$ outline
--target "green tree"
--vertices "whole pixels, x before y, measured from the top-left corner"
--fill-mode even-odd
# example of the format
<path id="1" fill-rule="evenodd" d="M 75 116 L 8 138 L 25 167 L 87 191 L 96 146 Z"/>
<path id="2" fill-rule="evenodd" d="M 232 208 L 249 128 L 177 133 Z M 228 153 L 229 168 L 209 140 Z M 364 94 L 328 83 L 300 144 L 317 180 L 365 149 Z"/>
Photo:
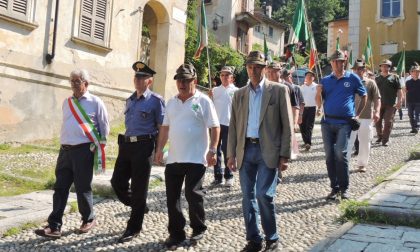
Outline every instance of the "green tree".
<path id="1" fill-rule="evenodd" d="M 195 60 L 194 55 L 198 46 L 197 39 L 197 25 L 196 21 L 198 10 L 199 0 L 188 0 L 186 35 L 185 48 L 185 61 L 193 63 L 197 71 L 199 84 L 207 87 L 208 83 L 208 68 L 207 53 L 205 49 L 199 58 Z M 213 34 L 209 32 L 209 45 L 210 65 L 211 77 L 214 78 L 222 66 L 227 65 L 234 66 L 237 73 L 241 72 L 243 67 L 244 61 L 244 56 L 232 49 L 227 45 L 221 45 L 217 44 Z"/>
<path id="2" fill-rule="evenodd" d="M 258 43 L 254 43 L 252 46 L 252 50 L 255 51 L 259 51 L 263 52 L 264 50 L 263 46 L 262 45 Z"/>
<path id="3" fill-rule="evenodd" d="M 409 69 L 416 63 L 414 62 L 420 63 L 420 51 L 418 50 L 414 50 L 410 51 L 406 51 L 405 54 L 405 66 L 406 72 L 409 72 Z M 397 52 L 399 53 L 394 54 L 390 59 L 395 67 L 397 66 L 402 52 Z"/>
<path id="4" fill-rule="evenodd" d="M 312 1 L 306 0 L 305 2 L 307 11 L 308 21 L 311 22 L 312 28 L 314 35 L 318 51 L 322 52 L 326 52 L 327 48 L 327 41 L 328 29 L 327 22 L 338 18 L 342 18 L 348 16 L 348 0 L 334 0 Z M 273 12 L 273 19 L 285 24 L 290 25 L 293 19 L 293 16 L 297 5 L 297 1 L 287 1 L 287 4 L 281 6 Z M 287 42 L 288 38 L 285 38 Z"/>

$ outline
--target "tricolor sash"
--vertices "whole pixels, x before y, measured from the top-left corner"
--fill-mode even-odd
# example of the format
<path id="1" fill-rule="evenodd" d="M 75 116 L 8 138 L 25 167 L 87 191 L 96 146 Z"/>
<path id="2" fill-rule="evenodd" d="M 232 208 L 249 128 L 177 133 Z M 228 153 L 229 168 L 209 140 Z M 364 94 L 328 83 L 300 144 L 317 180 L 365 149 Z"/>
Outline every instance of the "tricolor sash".
<path id="1" fill-rule="evenodd" d="M 99 174 L 105 172 L 105 167 L 106 161 L 104 146 L 105 148 L 106 140 L 102 139 L 98 131 L 95 127 L 92 121 L 87 114 L 76 98 L 72 97 L 68 97 L 68 102 L 70 109 L 73 115 L 85 133 L 88 138 L 92 141 L 91 149 L 94 148 L 94 170 L 96 174 Z"/>

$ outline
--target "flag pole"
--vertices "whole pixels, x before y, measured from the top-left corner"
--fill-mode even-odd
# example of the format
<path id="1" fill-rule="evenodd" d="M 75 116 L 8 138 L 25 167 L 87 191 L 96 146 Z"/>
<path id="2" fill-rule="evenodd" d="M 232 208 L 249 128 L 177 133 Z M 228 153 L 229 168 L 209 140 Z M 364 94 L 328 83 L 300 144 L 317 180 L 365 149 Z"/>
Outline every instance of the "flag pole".
<path id="1" fill-rule="evenodd" d="M 310 34 L 310 40 L 313 39 L 314 41 L 313 46 L 314 44 L 315 50 L 315 66 L 316 76 L 319 84 L 320 79 L 324 78 L 323 77 L 321 68 L 318 56 L 317 48 L 316 47 L 315 40 L 312 28 L 312 23 L 310 22 L 309 21 L 306 8 L 304 8 L 305 18 L 306 22 L 307 22 Z M 309 41 L 310 44 L 312 41 Z M 312 48 L 312 44 L 311 43 L 311 48 Z"/>
<path id="2" fill-rule="evenodd" d="M 207 55 L 208 71 L 209 87 L 210 91 L 212 88 L 211 72 L 210 63 L 209 47 L 208 49 L 209 46 L 206 46 Z"/>
<path id="3" fill-rule="evenodd" d="M 401 68 L 405 70 L 401 72 L 401 78 L 405 89 L 406 80 L 405 79 L 405 71 L 406 73 L 405 64 L 405 49 L 406 43 L 407 42 L 403 41 L 403 48 L 404 58 L 404 62 L 401 64 L 404 64 L 403 68 Z M 402 92 L 402 93 L 404 97 L 403 96 L 404 100 L 403 98 L 404 104 L 404 108 L 408 107 L 406 105 L 407 101 L 406 103 L 406 92 Z"/>
<path id="4" fill-rule="evenodd" d="M 401 70 L 404 70 L 404 71 L 401 71 L 400 76 L 403 80 L 404 87 L 405 85 L 405 77 L 404 79 L 405 73 L 405 51 L 406 42 L 404 41 L 402 42 L 403 46 L 403 49 L 401 57 L 403 57 L 404 54 L 404 62 L 401 63 L 403 64 Z"/>

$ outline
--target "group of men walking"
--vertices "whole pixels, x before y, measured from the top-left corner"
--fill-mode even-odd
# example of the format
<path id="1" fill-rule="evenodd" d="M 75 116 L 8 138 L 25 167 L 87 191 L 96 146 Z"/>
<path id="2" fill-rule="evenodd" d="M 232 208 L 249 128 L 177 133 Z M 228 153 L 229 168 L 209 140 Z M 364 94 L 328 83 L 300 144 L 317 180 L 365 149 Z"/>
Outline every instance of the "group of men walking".
<path id="1" fill-rule="evenodd" d="M 388 146 L 394 113 L 401 104 L 401 88 L 398 78 L 389 74 L 390 62 L 381 62 L 381 74 L 375 81 L 366 77 L 366 66 L 362 60 L 357 60 L 353 67 L 353 73 L 345 70 L 346 56 L 338 49 L 330 58 L 332 73 L 316 84 L 314 71 L 306 71 L 304 84 L 300 87 L 293 84 L 290 71 L 284 68 L 278 63 L 267 64 L 263 53 L 254 50 L 246 57 L 246 68 L 249 79 L 245 87 L 237 88 L 233 82 L 234 67 L 224 66 L 220 72 L 221 85 L 212 89 L 208 96 L 196 89 L 198 73 L 192 64 L 186 63 L 178 67 L 174 79 L 179 93 L 165 102 L 162 97 L 150 90 L 155 72 L 143 62 L 133 63 L 135 92 L 127 99 L 124 113 L 126 132 L 118 136 L 119 151 L 112 178 L 111 184 L 119 200 L 132 209 L 125 230 L 119 239 L 119 243 L 128 242 L 140 234 L 147 207 L 146 202 L 152 162 L 163 164 L 164 146 L 170 142 L 165 172 L 165 180 L 168 214 L 168 239 L 164 242 L 167 248 L 178 247 L 187 237 L 185 230 L 186 221 L 181 208 L 181 192 L 184 183 L 190 223 L 192 230 L 190 240 L 196 242 L 204 237 L 206 232 L 203 182 L 207 166 L 214 166 L 214 177 L 213 186 L 224 185 L 229 187 L 234 184 L 234 172 L 239 171 L 239 181 L 242 193 L 242 206 L 247 244 L 242 251 L 276 251 L 280 246 L 280 238 L 277 230 L 274 198 L 281 173 L 288 168 L 289 160 L 295 158 L 298 149 L 295 132 L 301 131 L 304 149 L 310 152 L 315 117 L 322 114 L 321 127 L 331 192 L 326 198 L 333 201 L 339 196 L 343 199 L 349 199 L 349 165 L 353 143 L 358 136 L 359 142 L 358 170 L 365 173 L 369 158 L 372 123 L 376 123 L 379 140 L 384 146 Z M 102 101 L 88 92 L 89 76 L 85 70 L 77 70 L 69 74 L 73 95 L 63 102 L 63 124 L 61 132 L 61 146 L 56 168 L 56 182 L 54 187 L 53 210 L 48 219 L 48 226 L 34 231 L 38 235 L 51 238 L 61 238 L 62 218 L 71 185 L 74 181 L 82 222 L 78 232 L 87 233 L 96 225 L 93 209 L 91 185 L 94 167 L 101 170 L 105 158 L 104 147 L 109 131 L 109 124 L 106 109 Z M 418 66 L 407 83 L 407 100 L 414 104 L 408 112 L 415 115 L 411 126 L 418 131 L 418 96 L 411 95 L 419 90 L 419 70 Z M 380 126 L 383 119 L 385 126 Z"/>

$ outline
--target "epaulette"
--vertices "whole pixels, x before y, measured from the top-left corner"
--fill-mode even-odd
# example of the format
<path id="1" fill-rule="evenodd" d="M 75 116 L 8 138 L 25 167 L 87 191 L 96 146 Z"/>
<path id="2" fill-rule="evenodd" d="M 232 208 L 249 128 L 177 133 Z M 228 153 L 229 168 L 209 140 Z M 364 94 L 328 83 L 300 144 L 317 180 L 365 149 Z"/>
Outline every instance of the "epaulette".
<path id="1" fill-rule="evenodd" d="M 151 92 L 151 96 L 153 96 L 161 100 L 163 100 L 163 97 L 160 95 L 154 92 Z"/>

